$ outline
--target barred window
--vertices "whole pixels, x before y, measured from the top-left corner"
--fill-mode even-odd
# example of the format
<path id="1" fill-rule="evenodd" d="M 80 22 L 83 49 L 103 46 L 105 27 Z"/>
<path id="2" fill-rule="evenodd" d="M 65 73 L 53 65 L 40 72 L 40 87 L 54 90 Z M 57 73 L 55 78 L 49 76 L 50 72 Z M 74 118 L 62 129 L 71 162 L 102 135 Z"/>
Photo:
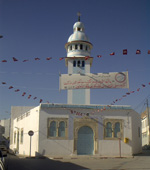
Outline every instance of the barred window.
<path id="1" fill-rule="evenodd" d="M 49 136 L 54 137 L 56 137 L 56 122 L 54 121 L 53 120 L 50 124 L 50 129 L 49 133 L 50 131 Z"/>
<path id="2" fill-rule="evenodd" d="M 104 138 L 107 139 L 118 139 L 120 135 L 120 138 L 123 138 L 123 120 L 119 119 L 105 119 L 104 122 Z"/>
<path id="3" fill-rule="evenodd" d="M 106 137 L 112 137 L 112 125 L 109 121 L 106 125 Z"/>
<path id="4" fill-rule="evenodd" d="M 61 137 L 65 137 L 65 122 L 63 121 L 62 120 L 59 124 L 58 132 L 58 136 Z"/>
<path id="5" fill-rule="evenodd" d="M 49 118 L 48 121 L 48 138 L 53 139 L 67 139 L 68 135 L 68 124 L 67 126 L 68 122 L 68 119 L 66 118 Z"/>

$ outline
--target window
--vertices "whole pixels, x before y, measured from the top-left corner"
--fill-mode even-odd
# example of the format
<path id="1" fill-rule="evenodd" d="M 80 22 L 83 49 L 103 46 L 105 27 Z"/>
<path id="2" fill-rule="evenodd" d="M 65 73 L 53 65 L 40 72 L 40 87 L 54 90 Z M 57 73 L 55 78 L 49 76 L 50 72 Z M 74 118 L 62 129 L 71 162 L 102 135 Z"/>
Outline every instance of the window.
<path id="1" fill-rule="evenodd" d="M 50 124 L 50 128 L 49 133 L 50 131 L 49 136 L 52 137 L 56 137 L 56 121 L 52 121 Z"/>
<path id="2" fill-rule="evenodd" d="M 122 130 L 123 124 L 123 120 L 117 119 L 105 119 L 104 122 L 104 138 L 107 139 L 118 139 L 119 135 L 122 139 L 123 137 L 123 128 Z"/>
<path id="3" fill-rule="evenodd" d="M 85 61 L 82 61 L 82 67 L 85 67 Z"/>
<path id="4" fill-rule="evenodd" d="M 76 61 L 74 59 L 73 63 L 73 67 L 76 67 Z"/>
<path id="5" fill-rule="evenodd" d="M 86 45 L 86 51 L 88 51 L 88 47 Z"/>
<path id="6" fill-rule="evenodd" d="M 72 46 L 70 46 L 70 50 L 72 50 Z"/>
<path id="7" fill-rule="evenodd" d="M 115 124 L 114 133 L 114 137 L 117 137 L 118 132 L 120 132 L 120 123 L 118 122 L 116 123 Z"/>
<path id="8" fill-rule="evenodd" d="M 82 29 L 78 28 L 76 29 L 79 31 Z"/>
<path id="9" fill-rule="evenodd" d="M 23 143 L 23 128 L 21 131 L 21 136 L 20 143 Z"/>
<path id="10" fill-rule="evenodd" d="M 78 45 L 76 43 L 75 46 L 75 50 L 78 49 Z"/>
<path id="11" fill-rule="evenodd" d="M 14 145 L 16 142 L 16 132 L 14 132 Z"/>
<path id="12" fill-rule="evenodd" d="M 58 132 L 58 136 L 61 137 L 65 137 L 65 123 L 66 122 L 63 121 L 59 122 Z"/>
<path id="13" fill-rule="evenodd" d="M 77 65 L 79 68 L 80 66 L 80 60 L 78 60 Z"/>
<path id="14" fill-rule="evenodd" d="M 106 125 L 106 137 L 112 137 L 112 125 L 109 121 Z"/>
<path id="15" fill-rule="evenodd" d="M 67 129 L 68 119 L 66 118 L 49 118 L 48 121 L 48 138 L 53 139 L 67 139 L 68 135 L 68 127 Z"/>
<path id="16" fill-rule="evenodd" d="M 83 49 L 83 45 L 81 43 L 80 45 L 80 49 L 82 50 Z"/>

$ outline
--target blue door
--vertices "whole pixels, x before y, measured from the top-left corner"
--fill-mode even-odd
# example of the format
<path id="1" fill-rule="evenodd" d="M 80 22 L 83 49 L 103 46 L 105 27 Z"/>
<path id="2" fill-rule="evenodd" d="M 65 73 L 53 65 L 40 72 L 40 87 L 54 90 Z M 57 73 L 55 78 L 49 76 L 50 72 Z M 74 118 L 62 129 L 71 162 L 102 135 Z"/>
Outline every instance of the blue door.
<path id="1" fill-rule="evenodd" d="M 93 155 L 94 146 L 93 131 L 90 127 L 86 126 L 84 126 L 80 128 L 78 132 L 77 148 L 77 154 L 80 155 Z"/>

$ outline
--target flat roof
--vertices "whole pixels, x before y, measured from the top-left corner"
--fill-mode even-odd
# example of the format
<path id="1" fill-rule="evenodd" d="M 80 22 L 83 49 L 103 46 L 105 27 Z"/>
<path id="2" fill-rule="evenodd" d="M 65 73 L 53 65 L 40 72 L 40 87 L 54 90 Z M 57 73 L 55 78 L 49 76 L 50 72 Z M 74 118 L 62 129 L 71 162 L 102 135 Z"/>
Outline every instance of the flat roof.
<path id="1" fill-rule="evenodd" d="M 127 110 L 132 109 L 131 106 L 127 105 L 99 105 L 93 104 L 87 105 L 71 104 L 65 104 L 49 103 L 42 103 L 40 104 L 41 108 L 73 108 L 88 109 L 105 109 L 103 108 L 107 109 L 118 110 L 122 109 L 123 110 Z"/>

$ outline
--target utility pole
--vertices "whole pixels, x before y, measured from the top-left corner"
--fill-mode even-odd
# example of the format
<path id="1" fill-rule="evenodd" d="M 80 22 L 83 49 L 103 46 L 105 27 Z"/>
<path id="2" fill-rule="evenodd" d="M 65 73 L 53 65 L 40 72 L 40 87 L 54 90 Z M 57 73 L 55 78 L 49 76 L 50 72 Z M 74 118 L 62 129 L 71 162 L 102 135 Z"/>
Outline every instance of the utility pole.
<path id="1" fill-rule="evenodd" d="M 149 133 L 148 140 L 150 145 L 150 125 L 149 116 L 149 112 L 148 99 L 146 99 L 147 110 L 147 114 L 148 126 L 149 127 L 148 130 L 148 135 Z"/>

